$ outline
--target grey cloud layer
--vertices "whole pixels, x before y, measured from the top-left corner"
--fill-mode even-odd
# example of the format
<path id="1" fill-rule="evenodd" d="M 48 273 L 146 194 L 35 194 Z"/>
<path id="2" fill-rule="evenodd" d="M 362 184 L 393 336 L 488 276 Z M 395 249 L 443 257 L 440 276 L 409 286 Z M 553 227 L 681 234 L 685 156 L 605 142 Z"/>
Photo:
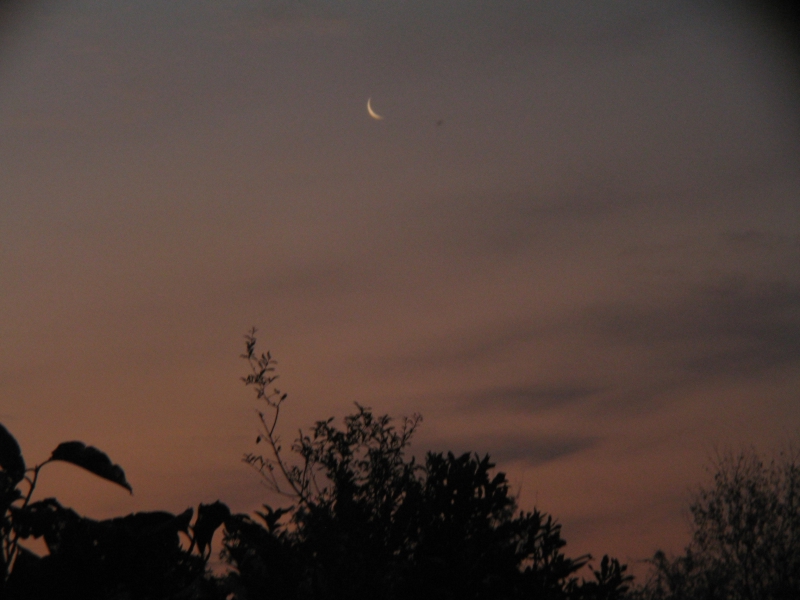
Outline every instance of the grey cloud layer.
<path id="1" fill-rule="evenodd" d="M 468 437 L 438 441 L 431 441 L 431 445 L 435 452 L 439 448 L 445 448 L 457 454 L 463 452 L 474 452 L 480 455 L 488 453 L 493 460 L 504 463 L 520 461 L 529 466 L 537 466 L 583 452 L 593 448 L 600 442 L 599 438 L 592 436 L 575 436 L 529 435 L 511 434 L 500 438 L 496 436 L 474 437 Z"/>
<path id="2" fill-rule="evenodd" d="M 586 324 L 601 337 L 652 348 L 657 351 L 661 346 L 671 348 L 672 361 L 696 376 L 733 375 L 746 371 L 757 371 L 800 361 L 800 283 L 791 281 L 763 282 L 751 277 L 740 276 L 695 287 L 682 296 L 654 306 L 637 306 L 626 304 L 594 308 L 588 312 Z"/>
<path id="3" fill-rule="evenodd" d="M 464 395 L 461 400 L 466 406 L 479 410 L 502 408 L 518 411 L 535 412 L 561 408 L 567 405 L 583 403 L 609 390 L 608 388 L 588 385 L 563 383 L 562 385 L 553 386 L 539 385 L 534 384 L 527 386 L 492 388 Z"/>

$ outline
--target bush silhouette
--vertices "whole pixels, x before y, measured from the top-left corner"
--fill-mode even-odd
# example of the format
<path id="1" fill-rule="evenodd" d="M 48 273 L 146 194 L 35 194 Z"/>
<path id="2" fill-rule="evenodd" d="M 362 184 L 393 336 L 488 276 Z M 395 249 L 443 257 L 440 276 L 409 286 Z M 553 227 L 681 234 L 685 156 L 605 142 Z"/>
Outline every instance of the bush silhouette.
<path id="1" fill-rule="evenodd" d="M 693 538 L 683 555 L 671 559 L 659 551 L 651 561 L 653 571 L 649 580 L 635 595 L 646 600 L 786 600 L 800 598 L 800 460 L 800 454 L 790 448 L 768 464 L 753 450 L 725 454 L 712 463 L 713 478 L 711 484 L 699 489 L 690 507 L 693 520 Z"/>
<path id="2" fill-rule="evenodd" d="M 76 441 L 61 443 L 46 461 L 28 469 L 16 439 L 0 424 L 0 535 L 2 539 L 0 599 L 231 599 L 388 600 L 404 598 L 475 599 L 613 600 L 623 598 L 631 578 L 625 575 L 626 567 L 606 556 L 589 581 L 577 576 L 591 556 L 567 557 L 559 524 L 544 512 L 520 512 L 504 474 L 495 472 L 489 457 L 472 454 L 428 453 L 420 463 L 406 452 L 422 417 L 416 415 L 398 422 L 358 405 L 339 429 L 331 419 L 320 421 L 294 441 L 289 450 L 296 462 L 289 462 L 276 430 L 286 395 L 271 387 L 277 376 L 271 354 L 256 354 L 255 329 L 247 337 L 246 354 L 252 372 L 244 379 L 267 408 L 259 414 L 263 431 L 257 441 L 268 446 L 267 456 L 248 454 L 244 460 L 258 470 L 267 485 L 290 500 L 291 506 L 274 509 L 268 505 L 253 515 L 233 514 L 221 501 L 176 514 L 161 511 L 145 512 L 99 521 L 81 516 L 52 498 L 31 501 L 42 468 L 55 460 L 71 463 L 132 492 L 123 470 L 98 449 Z M 222 554 L 232 571 L 216 577 L 207 570 L 213 535 L 222 527 L 224 532 Z M 48 554 L 39 557 L 19 543 L 32 538 L 44 539 Z"/>
<path id="3" fill-rule="evenodd" d="M 28 599 L 193 598 L 212 598 L 221 594 L 221 589 L 213 579 L 206 576 L 207 546 L 225 511 L 201 504 L 195 522 L 192 526 L 193 509 L 189 509 L 179 515 L 163 512 L 142 512 L 108 520 L 98 521 L 81 516 L 52 498 L 31 502 L 41 469 L 50 462 L 61 461 L 71 463 L 132 492 L 123 470 L 98 449 L 76 441 L 61 443 L 45 462 L 27 470 L 17 440 L 0 424 L 0 524 L 2 536 L 2 580 L 0 584 L 0 599 Z M 49 553 L 41 558 L 19 543 L 30 538 L 43 538 Z M 183 533 L 190 544 L 189 551 L 182 548 L 179 533 Z"/>
<path id="4" fill-rule="evenodd" d="M 275 380 L 275 362 L 270 354 L 257 354 L 254 329 L 247 337 L 246 354 L 252 371 L 244 379 L 268 409 L 259 413 L 262 429 L 257 441 L 267 444 L 268 456 L 248 454 L 244 460 L 257 469 L 269 487 L 291 499 L 292 507 L 277 511 L 266 505 L 258 520 L 236 515 L 226 527 L 225 555 L 235 569 L 229 585 L 250 597 L 370 600 L 414 597 L 452 599 L 538 598 L 579 599 L 622 598 L 630 580 L 620 562 L 605 557 L 591 582 L 578 578 L 576 573 L 590 561 L 590 556 L 566 557 L 560 525 L 540 511 L 519 512 L 504 474 L 495 474 L 488 456 L 428 453 L 422 464 L 405 454 L 421 418 L 416 415 L 397 424 L 388 416 L 375 416 L 370 409 L 356 404 L 356 412 L 345 418 L 342 430 L 335 426 L 332 419 L 317 422 L 307 433 L 301 433 L 290 448 L 297 461 L 291 464 L 285 456 L 276 429 L 286 395 L 271 387 Z"/>

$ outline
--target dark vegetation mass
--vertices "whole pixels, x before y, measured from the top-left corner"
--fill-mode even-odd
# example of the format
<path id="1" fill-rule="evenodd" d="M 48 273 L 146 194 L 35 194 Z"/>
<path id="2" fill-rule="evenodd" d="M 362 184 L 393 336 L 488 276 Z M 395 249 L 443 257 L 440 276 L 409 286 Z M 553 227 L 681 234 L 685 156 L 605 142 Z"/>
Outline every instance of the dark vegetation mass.
<path id="1" fill-rule="evenodd" d="M 416 415 L 398 422 L 358 405 L 339 429 L 331 419 L 319 421 L 284 450 L 276 430 L 286 395 L 275 388 L 275 363 L 270 354 L 256 353 L 255 329 L 246 337 L 247 385 L 253 388 L 261 405 L 259 442 L 266 454 L 244 456 L 268 486 L 287 500 L 280 509 L 267 505 L 252 515 L 234 514 L 221 501 L 175 514 L 155 511 L 100 521 L 82 517 L 53 498 L 31 501 L 41 469 L 53 461 L 66 461 L 131 491 L 122 469 L 96 448 L 72 441 L 60 444 L 45 462 L 28 469 L 16 439 L 0 424 L 0 523 L 2 539 L 0 599 L 74 598 L 91 599 L 233 599 L 388 600 L 404 598 L 590 600 L 688 600 L 800 598 L 800 481 L 796 454 L 788 454 L 766 466 L 753 452 L 720 459 L 712 486 L 699 492 L 691 508 L 696 532 L 683 556 L 654 555 L 650 579 L 635 588 L 625 566 L 606 555 L 595 565 L 589 556 L 567 557 L 560 526 L 549 514 L 520 511 L 504 474 L 495 472 L 488 456 L 429 453 L 419 462 L 406 452 L 421 418 Z M 230 570 L 223 575 L 209 571 L 212 537 L 221 530 L 221 557 Z M 48 553 L 39 557 L 22 544 L 31 538 L 44 539 Z"/>
<path id="2" fill-rule="evenodd" d="M 697 491 L 690 506 L 693 530 L 691 542 L 680 556 L 670 558 L 658 551 L 650 562 L 652 567 L 649 579 L 631 595 L 638 600 L 800 600 L 800 459 L 797 449 L 790 448 L 768 462 L 753 450 L 723 454 L 711 466 L 712 482 Z"/>

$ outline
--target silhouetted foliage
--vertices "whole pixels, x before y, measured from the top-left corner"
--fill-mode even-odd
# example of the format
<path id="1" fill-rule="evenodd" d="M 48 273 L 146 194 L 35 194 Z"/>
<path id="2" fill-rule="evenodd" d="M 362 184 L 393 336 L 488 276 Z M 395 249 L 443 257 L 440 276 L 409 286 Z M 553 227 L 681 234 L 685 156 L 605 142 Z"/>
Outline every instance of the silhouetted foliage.
<path id="1" fill-rule="evenodd" d="M 122 486 L 132 493 L 132 489 L 126 478 L 122 468 L 112 463 L 106 455 L 95 447 L 87 446 L 80 441 L 62 442 L 51 454 L 50 461 L 62 461 L 77 465 L 100 477 Z"/>
<path id="2" fill-rule="evenodd" d="M 683 555 L 670 559 L 661 551 L 651 560 L 653 571 L 648 583 L 637 591 L 637 596 L 649 600 L 784 600 L 800 598 L 800 460 L 797 451 L 790 450 L 780 454 L 777 459 L 766 464 L 754 450 L 721 456 L 713 465 L 713 483 L 698 490 L 690 507 L 693 520 L 693 539 Z"/>
<path id="3" fill-rule="evenodd" d="M 539 511 L 519 512 L 504 473 L 495 473 L 488 455 L 427 453 L 423 464 L 405 454 L 421 418 L 417 415 L 402 420 L 398 427 L 389 416 L 375 416 L 370 409 L 357 404 L 355 413 L 346 417 L 341 430 L 331 420 L 319 421 L 306 433 L 301 433 L 290 448 L 297 462 L 287 462 L 277 431 L 278 416 L 287 395 L 271 387 L 277 377 L 271 354 L 256 354 L 255 329 L 247 337 L 245 354 L 252 371 L 243 381 L 255 389 L 257 398 L 267 404 L 267 412 L 259 412 L 262 430 L 256 441 L 268 444 L 269 456 L 246 454 L 245 461 L 257 469 L 269 487 L 293 500 L 292 508 L 257 513 L 263 525 L 247 516 L 234 516 L 226 527 L 224 554 L 235 570 L 228 580 L 240 597 L 300 598 L 364 600 L 416 597 L 450 599 L 540 598 L 547 599 L 621 599 L 631 578 L 625 575 L 625 566 L 605 556 L 592 581 L 579 580 L 577 573 L 592 558 L 588 555 L 572 558 L 565 556 L 560 524 Z"/>
<path id="4" fill-rule="evenodd" d="M 15 485 L 23 479 L 26 469 L 24 460 L 22 456 L 20 448 L 16 440 L 1 423 L 0 426 L 0 468 L 4 474 L 8 479 L 8 483 Z"/>
<path id="5" fill-rule="evenodd" d="M 163 512 L 143 512 L 107 520 L 97 521 L 79 515 L 52 498 L 31 502 L 41 468 L 54 461 L 68 462 L 132 491 L 123 470 L 98 449 L 76 441 L 61 443 L 48 460 L 27 470 L 18 444 L 12 435 L 0 424 L 0 523 L 2 538 L 2 578 L 0 582 L 0 599 L 29 599 L 194 598 L 222 598 L 223 591 L 219 583 L 207 575 L 208 546 L 215 530 L 220 526 L 230 511 L 220 503 L 200 506 L 194 527 L 191 522 L 194 511 L 190 508 L 179 515 Z M 40 557 L 19 543 L 32 538 L 44 540 L 49 553 Z M 191 544 L 188 551 L 183 548 L 179 534 L 183 534 Z M 191 553 L 196 546 L 198 554 Z"/>
<path id="6" fill-rule="evenodd" d="M 409 597 L 468 600 L 536 598 L 558 600 L 616 600 L 623 596 L 630 580 L 621 564 L 605 556 L 590 582 L 578 577 L 577 572 L 588 564 L 590 556 L 566 557 L 560 525 L 540 511 L 519 512 L 504 473 L 495 473 L 488 455 L 428 453 L 422 463 L 405 454 L 421 419 L 418 415 L 396 422 L 359 405 L 340 430 L 331 419 L 319 421 L 290 446 L 297 463 L 287 463 L 276 428 L 280 411 L 287 395 L 269 387 L 275 382 L 274 361 L 269 354 L 256 355 L 254 331 L 247 338 L 246 355 L 252 370 L 245 379 L 269 409 L 259 414 L 263 431 L 256 440 L 268 445 L 269 456 L 247 455 L 244 460 L 258 470 L 270 488 L 292 499 L 293 505 L 276 509 L 266 505 L 252 516 L 231 513 L 225 503 L 200 504 L 196 513 L 191 508 L 178 515 L 162 511 L 144 512 L 100 521 L 82 517 L 53 498 L 31 501 L 42 467 L 56 460 L 71 463 L 132 492 L 123 470 L 98 449 L 76 441 L 61 443 L 45 462 L 27 469 L 16 439 L 0 424 L 0 532 L 2 539 L 0 600 L 40 599 L 237 599 L 390 600 Z M 213 535 L 222 527 L 224 531 L 222 556 L 233 570 L 216 578 L 207 569 Z M 43 539 L 48 553 L 40 557 L 19 543 L 32 539 Z"/>
<path id="7" fill-rule="evenodd" d="M 192 542 L 192 548 L 196 544 L 198 551 L 203 558 L 208 558 L 211 551 L 210 546 L 213 536 L 216 531 L 231 515 L 229 507 L 218 501 L 209 505 L 200 504 L 198 508 L 198 513 L 196 521 L 192 529 L 194 534 Z"/>

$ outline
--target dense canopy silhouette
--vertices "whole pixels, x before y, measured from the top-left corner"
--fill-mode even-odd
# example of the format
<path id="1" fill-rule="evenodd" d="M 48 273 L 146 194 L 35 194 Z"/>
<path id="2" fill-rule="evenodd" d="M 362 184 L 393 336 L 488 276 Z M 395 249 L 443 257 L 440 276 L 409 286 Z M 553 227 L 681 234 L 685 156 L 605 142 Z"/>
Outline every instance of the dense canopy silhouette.
<path id="1" fill-rule="evenodd" d="M 276 509 L 266 504 L 252 515 L 234 514 L 220 501 L 176 514 L 160 511 L 145 512 L 99 521 L 81 516 L 52 498 L 31 501 L 42 467 L 57 460 L 69 462 L 132 492 L 123 470 L 98 449 L 76 441 L 60 443 L 46 461 L 28 468 L 15 437 L 0 423 L 0 532 L 2 536 L 0 599 L 76 598 L 315 599 L 320 600 L 422 598 L 462 599 L 643 600 L 780 600 L 800 597 L 800 470 L 797 451 L 789 449 L 767 464 L 755 451 L 724 455 L 712 465 L 713 483 L 699 488 L 690 507 L 693 520 L 693 539 L 682 555 L 670 559 L 661 551 L 651 560 L 652 574 L 643 585 L 630 589 L 632 578 L 618 561 L 605 555 L 588 579 L 580 575 L 591 556 L 567 557 L 559 523 L 541 511 L 520 512 L 505 475 L 495 471 L 489 456 L 428 452 L 421 462 L 407 451 L 422 418 L 417 415 L 397 421 L 359 405 L 339 429 L 332 418 L 318 422 L 295 440 L 286 456 L 277 433 L 278 417 L 287 395 L 271 387 L 277 377 L 271 354 L 256 355 L 254 332 L 248 336 L 246 355 L 252 372 L 244 378 L 267 408 L 259 413 L 263 430 L 258 439 L 269 447 L 267 455 L 246 454 L 244 459 L 290 504 Z M 208 570 L 212 539 L 220 527 L 224 533 L 221 555 L 230 570 L 223 575 Z M 31 538 L 43 538 L 48 553 L 40 557 L 22 544 Z"/>
<path id="2" fill-rule="evenodd" d="M 505 475 L 495 471 L 489 456 L 428 452 L 421 462 L 407 452 L 421 418 L 418 414 L 398 422 L 359 404 L 339 429 L 332 418 L 320 421 L 296 439 L 286 453 L 277 432 L 280 411 L 287 396 L 272 386 L 277 376 L 271 355 L 256 353 L 255 329 L 247 337 L 245 355 L 252 371 L 243 379 L 264 405 L 259 414 L 263 430 L 257 441 L 267 445 L 267 455 L 246 454 L 244 460 L 258 470 L 268 486 L 288 499 L 285 507 L 266 506 L 252 515 L 234 514 L 220 501 L 176 514 L 162 511 L 145 512 L 99 521 L 84 517 L 52 498 L 31 501 L 41 469 L 52 461 L 66 461 L 133 492 L 122 468 L 100 450 L 77 441 L 64 442 L 42 463 L 28 469 L 16 439 L 0 424 L 0 524 L 2 536 L 1 599 L 108 599 L 131 598 L 386 600 L 412 597 L 466 600 L 540 598 L 558 600 L 610 600 L 623 597 L 631 580 L 624 565 L 606 555 L 588 580 L 577 575 L 592 560 L 590 556 L 567 557 L 559 523 L 541 511 L 520 512 Z M 212 573 L 208 567 L 214 533 L 223 530 L 222 557 L 230 568 L 226 574 Z M 45 540 L 47 554 L 40 557 L 22 544 L 33 538 Z"/>
<path id="3" fill-rule="evenodd" d="M 657 552 L 651 562 L 653 569 L 649 581 L 635 593 L 642 600 L 787 600 L 800 598 L 800 452 L 790 447 L 768 463 L 753 449 L 721 455 L 711 466 L 712 482 L 698 489 L 690 506 L 692 518 L 692 539 L 682 555 L 670 558 L 663 552 Z"/>
<path id="4" fill-rule="evenodd" d="M 359 404 L 340 429 L 329 419 L 317 422 L 307 433 L 302 433 L 290 447 L 296 463 L 284 454 L 277 431 L 278 417 L 287 395 L 272 386 L 277 378 L 273 356 L 256 352 L 255 330 L 247 338 L 246 357 L 252 370 L 245 380 L 266 407 L 259 414 L 263 431 L 257 440 L 268 445 L 267 456 L 248 454 L 244 459 L 258 470 L 269 487 L 291 499 L 293 506 L 277 511 L 267 505 L 257 520 L 244 516 L 234 517 L 235 524 L 226 528 L 225 554 L 236 569 L 232 577 L 241 587 L 278 598 L 359 599 L 425 597 L 462 599 L 521 598 L 622 598 L 630 579 L 618 561 L 605 557 L 590 582 L 576 576 L 592 557 L 587 555 L 571 558 L 565 555 L 560 525 L 548 514 L 519 511 L 504 473 L 494 473 L 489 456 L 428 452 L 420 463 L 405 454 L 421 419 L 417 414 L 396 424 L 388 415 L 378 416 Z"/>

